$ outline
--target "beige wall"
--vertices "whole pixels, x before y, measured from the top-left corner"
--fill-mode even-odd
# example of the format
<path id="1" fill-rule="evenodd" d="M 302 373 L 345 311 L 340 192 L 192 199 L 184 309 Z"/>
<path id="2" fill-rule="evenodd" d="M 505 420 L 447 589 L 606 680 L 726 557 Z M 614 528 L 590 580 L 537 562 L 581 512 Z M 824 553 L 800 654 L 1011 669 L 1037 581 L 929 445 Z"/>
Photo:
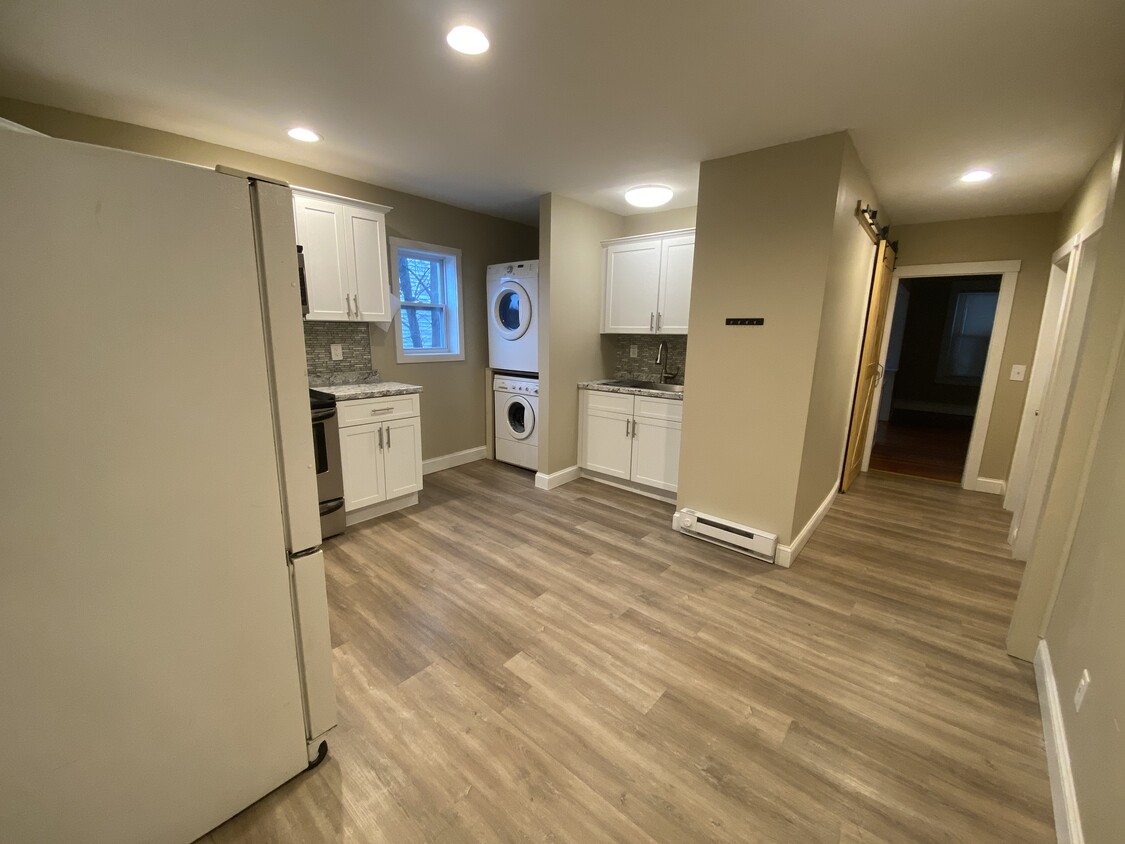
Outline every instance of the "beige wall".
<path id="1" fill-rule="evenodd" d="M 539 471 L 547 474 L 577 466 L 578 426 L 578 382 L 608 377 L 608 343 L 601 336 L 602 270 L 602 241 L 623 236 L 623 217 L 557 194 L 543 195 L 540 205 L 540 381 L 540 438 Z"/>
<path id="2" fill-rule="evenodd" d="M 1034 354 L 1053 253 L 1057 246 L 1058 214 L 1037 214 L 997 217 L 892 227 L 890 238 L 899 241 L 898 267 L 929 264 L 1018 260 L 1022 261 L 988 429 L 980 469 L 980 477 L 1006 480 L 1009 473 L 1028 383 L 1009 380 L 1008 375 L 1013 364 L 1023 364 L 1030 368 Z"/>
<path id="3" fill-rule="evenodd" d="M 1088 376 L 1090 392 L 1099 398 L 1091 407 L 1072 408 L 1064 437 L 1085 440 L 1083 452 L 1085 470 L 1067 561 L 1046 633 L 1058 689 L 1085 840 L 1092 842 L 1120 841 L 1125 826 L 1125 710 L 1125 660 L 1122 655 L 1125 638 L 1125 523 L 1121 512 L 1125 494 L 1125 365 L 1122 361 L 1122 338 L 1125 328 L 1125 214 L 1118 172 L 1110 182 L 1117 185 L 1100 242 L 1093 283 L 1097 301 L 1091 303 L 1092 315 L 1109 318 L 1091 321 L 1076 387 L 1076 404 Z M 1090 671 L 1091 682 L 1081 712 L 1069 705 L 1083 669 Z"/>
<path id="4" fill-rule="evenodd" d="M 51 108 L 0 98 L 0 116 L 50 135 L 209 166 L 222 164 L 315 189 L 394 207 L 387 219 L 388 235 L 460 248 L 464 277 L 466 360 L 457 362 L 397 364 L 393 336 L 372 325 L 370 329 L 373 364 L 385 378 L 422 385 L 423 457 L 429 458 L 485 445 L 487 392 L 481 386 L 488 361 L 486 328 L 485 269 L 488 264 L 535 257 L 539 245 L 534 228 L 301 166 L 160 131 Z"/>
<path id="5" fill-rule="evenodd" d="M 794 537 L 804 528 L 825 499 L 838 485 L 846 448 L 876 248 L 855 217 L 856 201 L 879 208 L 878 199 L 850 139 L 846 137 L 832 236 L 832 250 L 829 264 L 805 434 L 792 530 Z"/>
<path id="6" fill-rule="evenodd" d="M 685 208 L 631 215 L 623 217 L 623 229 L 622 236 L 640 235 L 681 229 L 694 228 L 696 224 L 697 211 L 696 206 Z"/>
<path id="7" fill-rule="evenodd" d="M 1055 590 L 1065 567 L 1067 549 L 1072 536 L 1076 499 L 1080 496 L 1094 420 L 1102 397 L 1102 373 L 1111 361 L 1115 321 L 1120 306 L 1121 285 L 1099 280 L 1109 278 L 1096 272 L 1092 284 L 1082 356 L 1075 374 L 1070 410 L 1060 436 L 1058 453 L 1025 570 L 1007 638 L 1008 653 L 1030 662 L 1044 632 Z M 1088 224 L 1107 207 L 1119 177 L 1122 142 L 1120 138 L 1110 148 L 1110 156 L 1103 156 L 1065 208 L 1082 209 L 1083 216 L 1068 215 L 1058 234 L 1061 243 Z"/>
<path id="8" fill-rule="evenodd" d="M 778 534 L 781 545 L 790 542 L 826 281 L 833 242 L 834 220 L 846 135 L 836 134 L 706 162 L 701 167 L 690 321 L 691 348 L 687 363 L 678 504 Z M 762 327 L 725 326 L 728 316 L 766 318 Z"/>

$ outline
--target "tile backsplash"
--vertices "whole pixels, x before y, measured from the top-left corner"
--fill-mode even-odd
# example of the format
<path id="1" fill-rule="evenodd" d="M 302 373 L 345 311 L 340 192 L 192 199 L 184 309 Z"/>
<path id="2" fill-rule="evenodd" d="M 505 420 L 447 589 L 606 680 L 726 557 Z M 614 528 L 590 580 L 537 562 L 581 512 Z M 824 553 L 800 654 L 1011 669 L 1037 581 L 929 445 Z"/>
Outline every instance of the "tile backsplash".
<path id="1" fill-rule="evenodd" d="M 682 384 L 686 359 L 687 335 L 645 335 L 615 335 L 611 362 L 614 378 L 629 378 L 641 380 L 658 380 L 660 376 L 661 366 L 654 363 L 659 343 L 663 341 L 667 342 L 669 359 L 667 369 L 669 373 L 676 372 L 673 383 Z M 630 357 L 631 346 L 637 346 L 637 358 Z"/>
<path id="2" fill-rule="evenodd" d="M 309 377 L 321 377 L 343 372 L 368 372 L 372 370 L 371 349 L 367 324 L 340 322 L 313 322 L 305 321 L 304 328 L 307 366 Z M 342 345 L 343 359 L 338 361 L 331 360 L 331 344 Z"/>

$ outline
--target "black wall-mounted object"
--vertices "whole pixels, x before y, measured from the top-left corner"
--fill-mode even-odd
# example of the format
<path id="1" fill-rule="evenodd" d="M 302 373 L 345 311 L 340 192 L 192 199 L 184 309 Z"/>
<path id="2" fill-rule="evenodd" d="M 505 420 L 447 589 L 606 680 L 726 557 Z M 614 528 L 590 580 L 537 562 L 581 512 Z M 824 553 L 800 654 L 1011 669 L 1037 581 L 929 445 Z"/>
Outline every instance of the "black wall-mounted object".
<path id="1" fill-rule="evenodd" d="M 729 326 L 735 325 L 740 326 L 759 326 L 764 325 L 764 318 L 726 318 L 725 324 Z"/>

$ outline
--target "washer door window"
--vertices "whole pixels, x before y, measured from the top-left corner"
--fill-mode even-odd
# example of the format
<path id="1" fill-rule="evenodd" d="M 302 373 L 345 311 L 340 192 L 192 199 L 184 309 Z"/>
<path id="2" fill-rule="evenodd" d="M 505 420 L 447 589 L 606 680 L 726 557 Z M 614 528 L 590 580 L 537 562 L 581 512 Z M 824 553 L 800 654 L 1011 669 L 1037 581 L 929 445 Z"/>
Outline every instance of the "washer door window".
<path id="1" fill-rule="evenodd" d="M 535 420 L 534 410 L 526 399 L 521 396 L 511 396 L 505 406 L 505 420 L 508 432 L 515 440 L 524 440 L 531 436 L 534 430 Z"/>
<path id="2" fill-rule="evenodd" d="M 514 280 L 506 279 L 502 283 L 493 301 L 492 316 L 498 332 L 505 340 L 516 340 L 523 336 L 529 328 L 532 318 L 531 301 L 525 288 Z"/>

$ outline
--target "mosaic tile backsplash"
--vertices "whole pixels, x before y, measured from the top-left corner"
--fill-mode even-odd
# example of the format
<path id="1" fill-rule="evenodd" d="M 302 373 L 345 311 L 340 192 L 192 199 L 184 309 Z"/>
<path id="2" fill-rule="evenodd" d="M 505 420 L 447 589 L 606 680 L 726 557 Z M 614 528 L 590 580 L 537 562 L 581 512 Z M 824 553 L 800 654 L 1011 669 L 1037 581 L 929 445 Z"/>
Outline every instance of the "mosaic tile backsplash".
<path id="1" fill-rule="evenodd" d="M 322 377 L 345 372 L 370 372 L 372 368 L 371 349 L 367 324 L 339 322 L 304 322 L 304 332 L 308 373 L 310 377 Z M 330 349 L 331 344 L 341 344 L 343 353 L 343 360 L 332 361 Z"/>
<path id="2" fill-rule="evenodd" d="M 671 383 L 683 384 L 687 342 L 687 335 L 646 335 L 616 335 L 611 363 L 613 367 L 613 378 L 626 378 L 653 381 L 660 379 L 661 365 L 654 364 L 659 344 L 663 339 L 667 344 L 669 357 L 667 371 L 676 374 Z M 634 344 L 637 348 L 637 358 L 630 357 L 630 349 Z"/>

